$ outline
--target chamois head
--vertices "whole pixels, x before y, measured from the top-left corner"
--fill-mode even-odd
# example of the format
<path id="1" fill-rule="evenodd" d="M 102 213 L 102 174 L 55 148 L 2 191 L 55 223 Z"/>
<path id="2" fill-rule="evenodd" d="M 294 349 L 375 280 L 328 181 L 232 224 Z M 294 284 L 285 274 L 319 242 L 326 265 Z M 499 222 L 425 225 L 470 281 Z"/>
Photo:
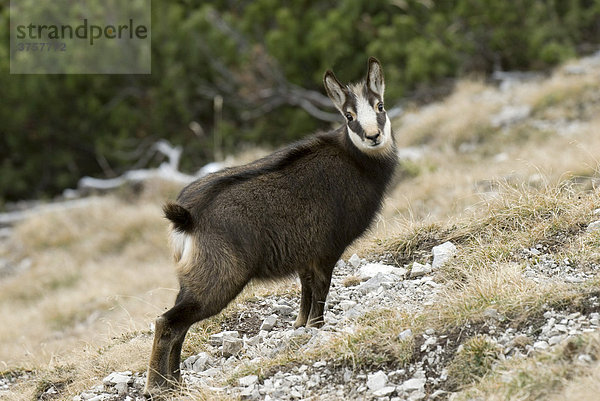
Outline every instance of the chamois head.
<path id="1" fill-rule="evenodd" d="M 324 76 L 324 85 L 328 95 L 336 107 L 346 119 L 346 132 L 354 145 L 361 151 L 370 155 L 374 155 L 391 151 L 393 142 L 391 124 L 384 107 L 384 92 L 385 86 L 382 67 L 378 60 L 372 57 L 368 60 L 368 70 L 366 79 L 358 83 L 344 86 L 338 81 L 332 71 L 328 70 Z"/>

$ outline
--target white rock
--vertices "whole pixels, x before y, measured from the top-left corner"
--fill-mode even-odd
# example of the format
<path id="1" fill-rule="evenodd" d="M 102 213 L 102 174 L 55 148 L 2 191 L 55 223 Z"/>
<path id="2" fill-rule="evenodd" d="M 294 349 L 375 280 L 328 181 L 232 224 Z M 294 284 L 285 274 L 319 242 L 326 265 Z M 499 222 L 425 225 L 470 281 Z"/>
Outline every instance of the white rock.
<path id="1" fill-rule="evenodd" d="M 556 335 L 551 337 L 550 337 L 548 341 L 549 345 L 555 345 L 561 342 L 565 337 L 566 336 L 560 335 Z"/>
<path id="2" fill-rule="evenodd" d="M 357 302 L 350 300 L 342 300 L 339 304 L 340 308 L 344 311 L 347 311 L 354 307 L 356 304 L 357 306 Z"/>
<path id="3" fill-rule="evenodd" d="M 225 357 L 227 357 L 238 354 L 243 347 L 243 339 L 228 337 L 223 339 L 222 354 Z"/>
<path id="4" fill-rule="evenodd" d="M 422 391 L 424 388 L 426 382 L 426 378 L 411 378 L 413 379 L 406 380 L 402 385 L 403 390 L 408 392 L 417 391 Z"/>
<path id="5" fill-rule="evenodd" d="M 202 376 L 213 377 L 221 373 L 220 369 L 216 368 L 210 368 L 202 372 L 200 372 L 198 373 Z"/>
<path id="6" fill-rule="evenodd" d="M 430 399 L 435 399 L 448 393 L 446 391 L 439 389 L 430 395 Z"/>
<path id="7" fill-rule="evenodd" d="M 250 347 L 254 347 L 261 343 L 262 339 L 260 336 L 256 335 L 256 336 L 251 337 L 244 340 L 245 344 L 245 346 Z"/>
<path id="8" fill-rule="evenodd" d="M 104 401 L 110 398 L 110 395 L 108 394 L 101 394 L 89 399 L 89 401 Z"/>
<path id="9" fill-rule="evenodd" d="M 506 320 L 506 317 L 498 312 L 497 309 L 491 308 L 487 308 L 484 312 L 484 316 L 502 322 Z"/>
<path id="10" fill-rule="evenodd" d="M 426 398 L 426 394 L 423 389 L 418 391 L 412 392 L 407 401 L 418 401 L 422 400 Z"/>
<path id="11" fill-rule="evenodd" d="M 131 376 L 131 372 L 113 372 L 103 379 L 103 383 L 106 385 L 112 385 L 112 386 L 116 385 L 120 383 L 129 383 L 133 382 L 133 378 Z M 129 373 L 129 375 L 126 374 Z"/>
<path id="12" fill-rule="evenodd" d="M 456 254 L 457 250 L 456 246 L 451 242 L 448 241 L 432 248 L 433 257 L 432 268 L 433 270 L 437 270 L 445 264 Z"/>
<path id="13" fill-rule="evenodd" d="M 126 382 L 122 382 L 115 385 L 115 388 L 119 396 L 123 396 L 127 394 L 128 390 L 128 385 Z"/>
<path id="14" fill-rule="evenodd" d="M 289 315 L 295 309 L 291 307 L 291 306 L 283 304 L 276 304 L 274 307 L 276 311 L 283 315 Z"/>
<path id="15" fill-rule="evenodd" d="M 191 368 L 196 372 L 200 372 L 205 370 L 210 357 L 206 352 L 202 352 L 197 355 L 196 354 L 196 358 L 193 363 Z"/>
<path id="16" fill-rule="evenodd" d="M 578 361 L 584 363 L 592 363 L 593 361 L 592 357 L 590 355 L 586 354 L 582 354 L 578 356 Z"/>
<path id="17" fill-rule="evenodd" d="M 425 351 L 426 350 L 431 346 L 436 344 L 437 342 L 437 338 L 435 337 L 430 337 L 426 339 L 426 340 L 421 346 L 421 351 Z"/>
<path id="18" fill-rule="evenodd" d="M 269 331 L 271 331 L 275 325 L 277 321 L 277 316 L 273 315 L 271 315 L 264 319 L 264 320 L 260 328 L 260 330 Z"/>
<path id="19" fill-rule="evenodd" d="M 394 274 L 401 277 L 406 274 L 406 269 L 387 265 L 378 263 L 368 263 L 360 268 L 358 272 L 358 276 L 363 280 L 369 279 L 381 273 L 384 274 Z"/>
<path id="20" fill-rule="evenodd" d="M 197 356 L 195 355 L 189 357 L 183 361 L 183 368 L 191 371 L 193 364 L 197 358 Z"/>
<path id="21" fill-rule="evenodd" d="M 417 262 L 414 262 L 411 269 L 410 274 L 410 278 L 414 278 L 422 276 L 431 272 L 432 268 L 431 269 L 431 265 L 427 264 L 424 265 Z"/>
<path id="22" fill-rule="evenodd" d="M 548 342 L 544 341 L 538 341 L 533 344 L 534 349 L 539 350 L 544 350 L 548 348 L 549 346 Z"/>
<path id="23" fill-rule="evenodd" d="M 361 293 L 366 294 L 370 292 L 378 290 L 381 287 L 388 288 L 398 280 L 398 277 L 392 274 L 379 273 L 360 285 L 358 289 Z"/>
<path id="24" fill-rule="evenodd" d="M 222 345 L 223 343 L 223 339 L 227 337 L 232 338 L 239 338 L 239 332 L 237 331 L 224 331 L 219 333 L 211 335 L 209 338 L 209 344 L 217 347 Z"/>
<path id="25" fill-rule="evenodd" d="M 398 335 L 398 339 L 401 341 L 409 339 L 412 337 L 412 330 L 410 329 L 406 329 Z"/>
<path id="26" fill-rule="evenodd" d="M 354 268 L 358 268 L 359 264 L 360 266 L 361 261 L 357 254 L 354 254 L 350 257 L 349 262 Z"/>
<path id="27" fill-rule="evenodd" d="M 239 395 L 242 400 L 252 399 L 252 394 L 254 390 L 254 386 L 249 386 L 251 387 L 247 387 L 243 388 Z"/>
<path id="28" fill-rule="evenodd" d="M 367 385 L 368 389 L 372 391 L 376 391 L 381 389 L 385 387 L 387 382 L 387 375 L 382 371 L 378 371 L 378 372 L 371 374 L 368 375 L 367 380 Z"/>
<path id="29" fill-rule="evenodd" d="M 351 319 L 357 318 L 365 314 L 366 312 L 365 308 L 362 306 L 358 304 L 348 310 L 345 314 L 345 317 Z"/>
<path id="30" fill-rule="evenodd" d="M 600 230 L 600 220 L 590 223 L 587 227 L 587 231 L 591 232 L 598 231 Z"/>
<path id="31" fill-rule="evenodd" d="M 556 324 L 554 327 L 554 329 L 560 332 L 565 332 L 565 334 L 568 330 L 565 324 Z"/>
<path id="32" fill-rule="evenodd" d="M 503 107 L 501 111 L 491 117 L 491 123 L 492 127 L 497 128 L 504 126 L 508 126 L 516 123 L 526 118 L 530 115 L 531 111 L 531 106 L 527 105 L 508 105 Z"/>
<path id="33" fill-rule="evenodd" d="M 245 376 L 239 379 L 239 385 L 243 387 L 247 387 L 252 386 L 257 383 L 258 379 L 258 376 L 256 375 L 247 375 L 249 376 Z"/>
<path id="34" fill-rule="evenodd" d="M 373 392 L 373 395 L 377 397 L 384 397 L 388 396 L 394 392 L 396 388 L 394 387 L 396 386 L 386 386 L 382 388 Z"/>

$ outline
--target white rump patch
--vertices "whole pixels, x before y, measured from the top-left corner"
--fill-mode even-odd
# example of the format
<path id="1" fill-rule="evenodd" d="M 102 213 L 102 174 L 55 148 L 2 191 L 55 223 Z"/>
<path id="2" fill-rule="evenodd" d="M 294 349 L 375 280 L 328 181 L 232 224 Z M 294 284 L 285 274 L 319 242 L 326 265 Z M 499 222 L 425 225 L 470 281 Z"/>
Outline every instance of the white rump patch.
<path id="1" fill-rule="evenodd" d="M 172 229 L 170 236 L 170 241 L 172 249 L 174 254 L 174 258 L 177 263 L 183 266 L 189 266 L 193 260 L 194 256 L 194 250 L 195 246 L 194 239 L 191 235 Z"/>

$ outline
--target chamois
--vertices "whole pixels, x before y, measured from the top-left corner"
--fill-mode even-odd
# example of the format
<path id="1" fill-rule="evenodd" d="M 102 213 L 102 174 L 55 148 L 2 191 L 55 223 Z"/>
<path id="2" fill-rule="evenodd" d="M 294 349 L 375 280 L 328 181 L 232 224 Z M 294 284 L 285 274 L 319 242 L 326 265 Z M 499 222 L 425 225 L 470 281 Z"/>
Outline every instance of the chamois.
<path id="1" fill-rule="evenodd" d="M 316 134 L 244 166 L 229 168 L 202 178 L 183 188 L 175 203 L 167 203 L 163 209 L 166 217 L 171 223 L 171 239 L 180 287 L 174 307 L 156 319 L 154 341 L 148 371 L 145 393 L 149 396 L 180 380 L 180 354 L 185 335 L 192 324 L 220 312 L 237 296 L 251 279 L 271 279 L 298 274 L 301 282 L 300 308 L 294 326 L 320 327 L 323 323 L 324 304 L 329 290 L 333 268 L 348 245 L 366 230 L 381 207 L 383 197 L 397 163 L 396 149 L 389 119 L 384 108 L 383 98 L 385 86 L 382 67 L 377 59 L 369 58 L 366 80 L 344 87 L 330 70 L 326 72 L 323 80 L 326 91 L 335 106 L 346 119 L 345 124 L 331 132 Z"/>

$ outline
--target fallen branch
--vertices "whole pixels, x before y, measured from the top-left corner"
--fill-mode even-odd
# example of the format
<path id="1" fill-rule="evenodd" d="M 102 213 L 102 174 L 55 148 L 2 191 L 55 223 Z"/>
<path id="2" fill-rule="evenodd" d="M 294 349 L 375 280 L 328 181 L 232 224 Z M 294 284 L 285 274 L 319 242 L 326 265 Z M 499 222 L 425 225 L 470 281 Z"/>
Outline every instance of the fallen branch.
<path id="1" fill-rule="evenodd" d="M 190 183 L 200 177 L 219 170 L 223 168 L 222 164 L 218 163 L 209 163 L 199 170 L 195 175 L 191 175 L 183 173 L 178 170 L 182 151 L 181 146 L 173 146 L 166 140 L 160 140 L 153 145 L 152 149 L 166 156 L 168 161 L 161 163 L 158 168 L 148 169 L 138 169 L 129 171 L 116 178 L 104 179 L 95 178 L 86 176 L 80 179 L 78 183 L 78 191 L 93 190 L 108 190 L 118 188 L 126 184 L 142 182 L 153 179 L 159 179 L 184 185 Z"/>

